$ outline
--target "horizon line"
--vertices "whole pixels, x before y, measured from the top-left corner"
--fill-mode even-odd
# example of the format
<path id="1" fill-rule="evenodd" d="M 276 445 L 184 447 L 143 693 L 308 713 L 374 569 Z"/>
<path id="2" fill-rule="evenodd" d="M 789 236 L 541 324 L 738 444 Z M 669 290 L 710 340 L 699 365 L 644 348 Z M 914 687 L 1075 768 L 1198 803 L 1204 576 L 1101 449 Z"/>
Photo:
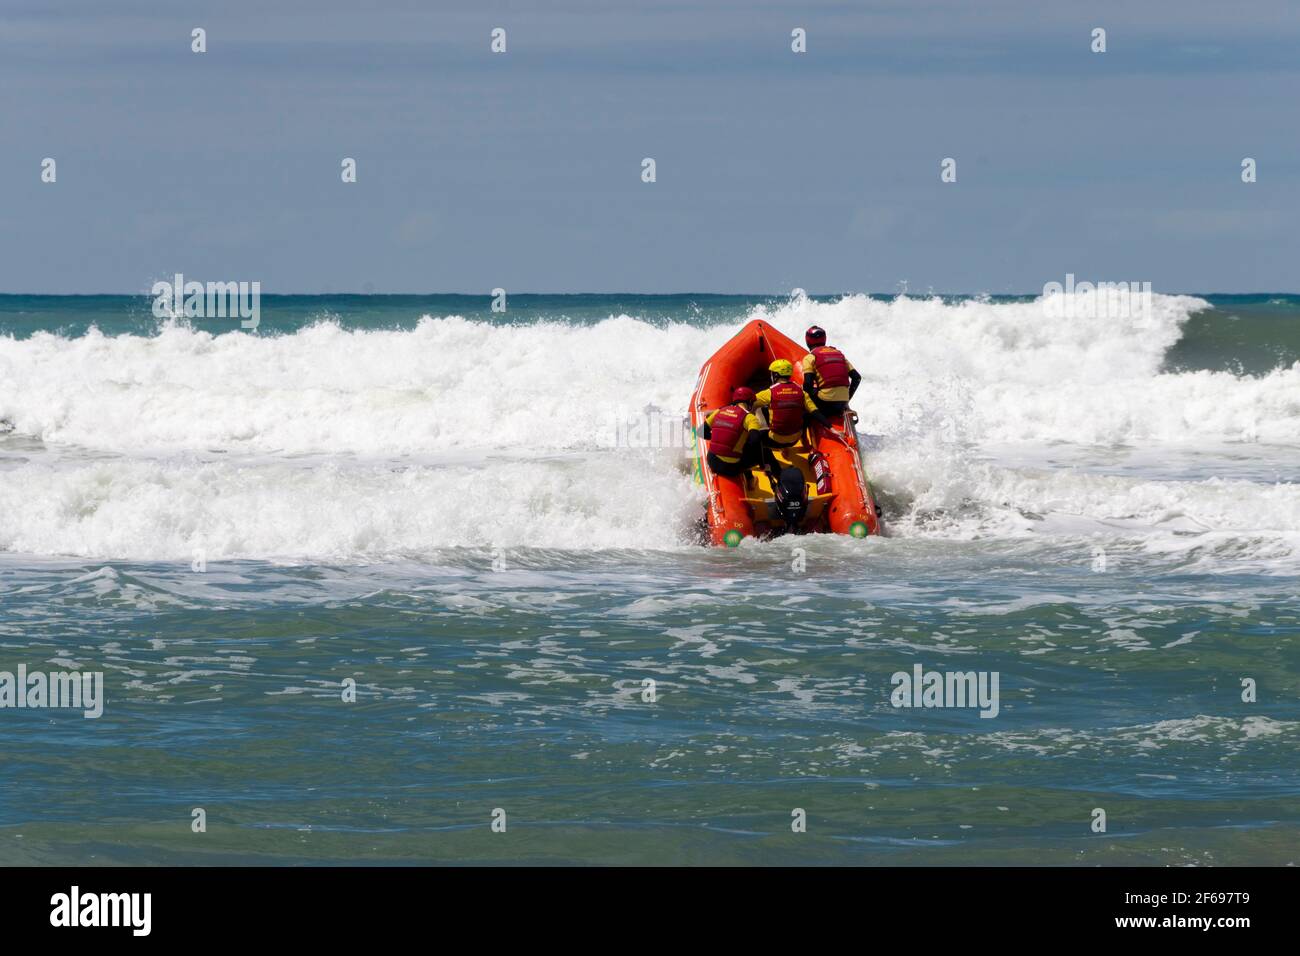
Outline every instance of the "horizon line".
<path id="1" fill-rule="evenodd" d="M 531 296 L 539 297 L 574 296 L 609 297 L 613 296 L 668 297 L 692 296 L 728 298 L 791 298 L 794 290 L 775 292 L 723 292 L 694 290 L 669 292 L 617 291 L 572 291 L 558 292 L 505 290 L 508 298 Z M 852 291 L 815 292 L 801 290 L 809 298 L 860 296 L 892 298 L 903 297 L 919 298 L 942 297 L 1042 297 L 1043 290 L 1028 292 L 913 291 L 873 292 Z M 322 292 L 259 292 L 265 297 L 308 297 L 312 298 L 346 296 L 366 298 L 452 296 L 467 298 L 495 298 L 495 292 L 426 291 L 414 292 L 340 291 Z M 18 292 L 0 291 L 0 297 L 36 297 L 59 298 L 136 297 L 150 299 L 156 297 L 150 292 Z M 1270 290 L 1241 291 L 1153 290 L 1153 294 L 1201 296 L 1248 296 L 1267 295 L 1300 296 L 1300 291 Z"/>

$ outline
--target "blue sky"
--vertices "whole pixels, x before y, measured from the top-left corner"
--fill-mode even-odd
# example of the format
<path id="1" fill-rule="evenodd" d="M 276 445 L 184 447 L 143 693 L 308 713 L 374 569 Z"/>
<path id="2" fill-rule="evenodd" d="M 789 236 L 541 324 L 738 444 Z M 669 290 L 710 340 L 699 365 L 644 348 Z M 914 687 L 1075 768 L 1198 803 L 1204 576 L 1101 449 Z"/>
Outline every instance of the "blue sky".
<path id="1" fill-rule="evenodd" d="M 720 291 L 1034 292 L 1072 272 L 1084 280 L 1151 281 L 1158 291 L 1300 291 L 1300 109 L 1300 10 L 1294 0 L 1095 2 L 912 0 L 905 2 L 487 2 L 164 0 L 5 0 L 0 31 L 0 292 L 140 292 L 177 270 L 197 279 L 261 281 L 265 292 Z M 358 183 L 339 181 L 343 156 L 358 160 Z M 508 53 L 491 54 L 488 34 L 506 28 Z M 40 161 L 56 158 L 58 183 L 40 183 Z M 958 182 L 940 183 L 939 162 L 956 158 Z M 208 31 L 208 53 L 189 51 L 194 26 Z M 790 52 L 792 28 L 807 29 L 808 53 Z M 1240 161 L 1257 159 L 1259 182 L 1241 183 Z M 1107 53 L 1090 52 L 1090 32 L 1107 29 Z M 642 158 L 656 159 L 658 182 L 641 182 Z"/>

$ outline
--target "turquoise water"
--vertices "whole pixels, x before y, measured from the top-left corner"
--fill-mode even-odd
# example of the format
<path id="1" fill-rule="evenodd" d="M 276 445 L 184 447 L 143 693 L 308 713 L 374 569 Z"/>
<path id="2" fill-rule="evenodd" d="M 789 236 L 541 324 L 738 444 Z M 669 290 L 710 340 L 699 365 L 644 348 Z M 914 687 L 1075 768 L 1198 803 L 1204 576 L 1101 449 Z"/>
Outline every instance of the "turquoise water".
<path id="1" fill-rule="evenodd" d="M 266 297 L 257 335 L 236 332 L 230 320 L 158 322 L 144 297 L 0 297 L 0 668 L 103 671 L 107 700 L 99 720 L 58 710 L 0 709 L 0 863 L 486 862 L 996 864 L 1290 864 L 1300 859 L 1300 489 L 1300 298 L 1159 296 L 1141 315 L 1052 317 L 1036 299 L 512 296 L 505 316 L 490 313 L 488 297 Z M 701 507 L 683 449 L 644 423 L 679 421 L 699 365 L 745 318 L 762 314 L 796 337 L 810 321 L 825 326 L 865 375 L 857 406 L 889 535 L 863 541 L 821 536 L 706 550 L 691 535 Z M 999 674 L 999 709 L 892 707 L 893 674 L 922 669 Z M 205 809 L 207 832 L 191 831 L 193 809 Z M 794 809 L 806 811 L 807 832 L 791 832 Z"/>

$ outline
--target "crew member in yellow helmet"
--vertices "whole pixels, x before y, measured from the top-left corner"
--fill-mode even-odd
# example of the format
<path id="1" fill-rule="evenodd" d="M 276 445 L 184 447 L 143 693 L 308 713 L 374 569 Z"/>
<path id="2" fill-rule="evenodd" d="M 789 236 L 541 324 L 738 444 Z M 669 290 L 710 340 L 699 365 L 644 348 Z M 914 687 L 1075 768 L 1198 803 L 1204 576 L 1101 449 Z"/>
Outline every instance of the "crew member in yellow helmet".
<path id="1" fill-rule="evenodd" d="M 765 440 L 768 445 L 778 447 L 789 447 L 798 443 L 803 436 L 807 416 L 829 428 L 831 422 L 818 408 L 812 397 L 791 381 L 794 369 L 792 363 L 785 359 L 777 359 L 768 366 L 773 383 L 771 387 L 757 393 L 755 397 L 755 405 L 768 409 L 768 433 Z"/>

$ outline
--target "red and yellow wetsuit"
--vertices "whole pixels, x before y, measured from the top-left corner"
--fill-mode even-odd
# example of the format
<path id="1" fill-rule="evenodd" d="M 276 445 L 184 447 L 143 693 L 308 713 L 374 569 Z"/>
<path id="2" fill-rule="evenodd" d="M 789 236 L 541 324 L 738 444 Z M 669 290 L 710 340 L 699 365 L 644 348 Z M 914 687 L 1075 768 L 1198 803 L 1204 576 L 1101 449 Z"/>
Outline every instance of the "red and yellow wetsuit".
<path id="1" fill-rule="evenodd" d="M 789 381 L 782 381 L 756 394 L 755 404 L 769 409 L 769 439 L 772 444 L 793 445 L 801 439 L 805 423 L 805 412 L 815 414 L 818 410 L 814 401 L 798 386 Z"/>
<path id="2" fill-rule="evenodd" d="M 729 464 L 736 464 L 740 462 L 742 453 L 751 432 L 761 431 L 762 425 L 756 416 L 739 405 L 728 405 L 709 414 L 705 421 L 710 429 L 708 451 L 720 460 Z"/>
<path id="3" fill-rule="evenodd" d="M 810 375 L 814 383 L 816 396 L 824 402 L 848 402 L 850 398 L 851 375 L 855 370 L 840 350 L 827 346 L 821 346 L 814 349 L 802 359 L 802 368 L 806 380 Z"/>

